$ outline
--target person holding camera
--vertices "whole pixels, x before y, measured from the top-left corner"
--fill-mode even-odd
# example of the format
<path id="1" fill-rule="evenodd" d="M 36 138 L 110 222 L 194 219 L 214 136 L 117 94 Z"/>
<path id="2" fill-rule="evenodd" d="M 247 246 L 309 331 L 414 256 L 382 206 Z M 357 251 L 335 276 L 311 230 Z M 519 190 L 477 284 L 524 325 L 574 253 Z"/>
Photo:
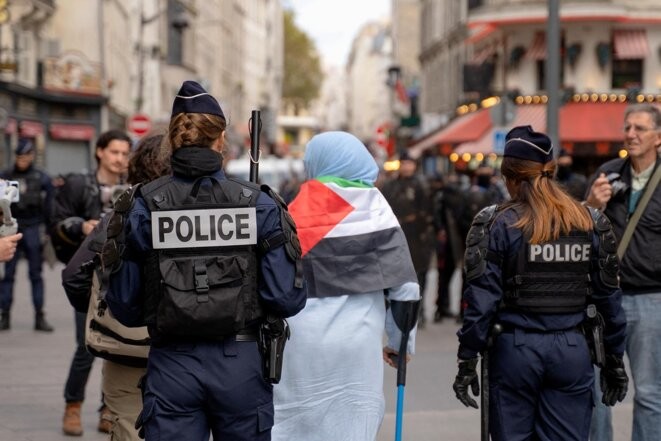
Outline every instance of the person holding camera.
<path id="1" fill-rule="evenodd" d="M 619 244 L 618 255 L 620 262 L 620 284 L 623 291 L 623 306 L 627 321 L 626 352 L 629 359 L 634 387 L 634 408 L 632 441 L 657 440 L 661 431 L 661 352 L 658 347 L 661 336 L 661 260 L 658 253 L 661 248 L 661 188 L 658 184 L 661 174 L 660 160 L 657 149 L 661 146 L 661 111 L 653 104 L 644 103 L 629 106 L 624 113 L 624 146 L 628 154 L 626 158 L 612 160 L 599 167 L 591 181 L 586 199 L 587 204 L 601 210 L 611 220 L 614 232 Z M 600 441 L 612 440 L 611 411 L 597 404 L 591 438 Z"/>

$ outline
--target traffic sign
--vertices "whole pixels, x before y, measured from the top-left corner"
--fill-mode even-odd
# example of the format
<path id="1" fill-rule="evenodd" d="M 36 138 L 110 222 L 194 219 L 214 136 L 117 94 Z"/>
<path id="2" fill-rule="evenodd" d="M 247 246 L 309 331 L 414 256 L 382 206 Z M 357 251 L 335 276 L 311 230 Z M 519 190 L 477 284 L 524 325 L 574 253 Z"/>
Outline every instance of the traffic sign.
<path id="1" fill-rule="evenodd" d="M 127 130 L 133 135 L 140 137 L 145 135 L 151 130 L 152 126 L 151 119 L 147 115 L 138 113 L 140 114 L 135 114 L 130 117 L 127 123 Z"/>

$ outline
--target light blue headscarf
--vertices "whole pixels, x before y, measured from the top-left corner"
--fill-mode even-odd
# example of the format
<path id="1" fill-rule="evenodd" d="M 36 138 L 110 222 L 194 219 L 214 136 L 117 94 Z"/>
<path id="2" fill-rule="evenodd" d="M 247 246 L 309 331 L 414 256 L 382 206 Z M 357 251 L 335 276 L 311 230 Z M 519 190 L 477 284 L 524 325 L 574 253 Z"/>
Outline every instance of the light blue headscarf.
<path id="1" fill-rule="evenodd" d="M 358 181 L 373 186 L 379 172 L 376 162 L 365 146 L 360 140 L 350 133 L 338 131 L 323 132 L 315 136 L 308 142 L 304 157 L 304 166 L 308 180 L 324 176 L 337 177 L 352 181 Z"/>

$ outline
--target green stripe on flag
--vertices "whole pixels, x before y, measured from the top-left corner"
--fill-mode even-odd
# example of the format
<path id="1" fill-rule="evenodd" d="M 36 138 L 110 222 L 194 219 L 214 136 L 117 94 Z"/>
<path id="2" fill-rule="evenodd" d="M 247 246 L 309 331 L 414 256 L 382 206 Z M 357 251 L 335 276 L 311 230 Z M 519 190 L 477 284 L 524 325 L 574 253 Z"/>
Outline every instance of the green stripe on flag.
<path id="1" fill-rule="evenodd" d="M 331 176 L 322 176 L 315 179 L 324 184 L 329 183 L 334 183 L 341 187 L 348 187 L 367 188 L 371 188 L 374 186 L 360 181 L 353 181 L 337 177 Z"/>

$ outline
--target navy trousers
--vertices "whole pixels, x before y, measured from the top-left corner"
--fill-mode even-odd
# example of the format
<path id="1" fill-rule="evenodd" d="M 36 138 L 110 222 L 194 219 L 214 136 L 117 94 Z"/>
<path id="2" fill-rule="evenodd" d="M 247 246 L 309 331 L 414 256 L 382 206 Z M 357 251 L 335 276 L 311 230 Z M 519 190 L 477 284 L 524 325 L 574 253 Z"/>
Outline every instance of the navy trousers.
<path id="1" fill-rule="evenodd" d="M 211 432 L 215 441 L 270 441 L 273 422 L 273 398 L 272 385 L 264 381 L 261 366 L 261 356 L 256 342 L 236 342 L 232 338 L 225 341 L 177 344 L 151 346 L 146 377 L 143 383 L 143 410 L 137 422 L 143 426 L 146 441 L 207 441 Z"/>
<path id="2" fill-rule="evenodd" d="M 39 223 L 34 225 L 19 228 L 19 232 L 23 233 L 23 238 L 17 243 L 17 252 L 11 260 L 5 263 L 5 276 L 0 283 L 0 308 L 4 311 L 10 311 L 13 301 L 13 290 L 16 267 L 21 254 L 24 254 L 28 263 L 28 273 L 31 284 L 32 292 L 32 301 L 36 312 L 41 312 L 44 304 L 44 288 L 42 274 L 42 247 Z"/>
<path id="3" fill-rule="evenodd" d="M 587 441 L 588 437 L 593 404 L 592 400 L 594 373 L 586 340 L 580 332 L 574 330 L 545 333 L 529 333 L 519 329 L 499 335 L 490 354 L 490 430 L 493 441 L 538 441 Z"/>

